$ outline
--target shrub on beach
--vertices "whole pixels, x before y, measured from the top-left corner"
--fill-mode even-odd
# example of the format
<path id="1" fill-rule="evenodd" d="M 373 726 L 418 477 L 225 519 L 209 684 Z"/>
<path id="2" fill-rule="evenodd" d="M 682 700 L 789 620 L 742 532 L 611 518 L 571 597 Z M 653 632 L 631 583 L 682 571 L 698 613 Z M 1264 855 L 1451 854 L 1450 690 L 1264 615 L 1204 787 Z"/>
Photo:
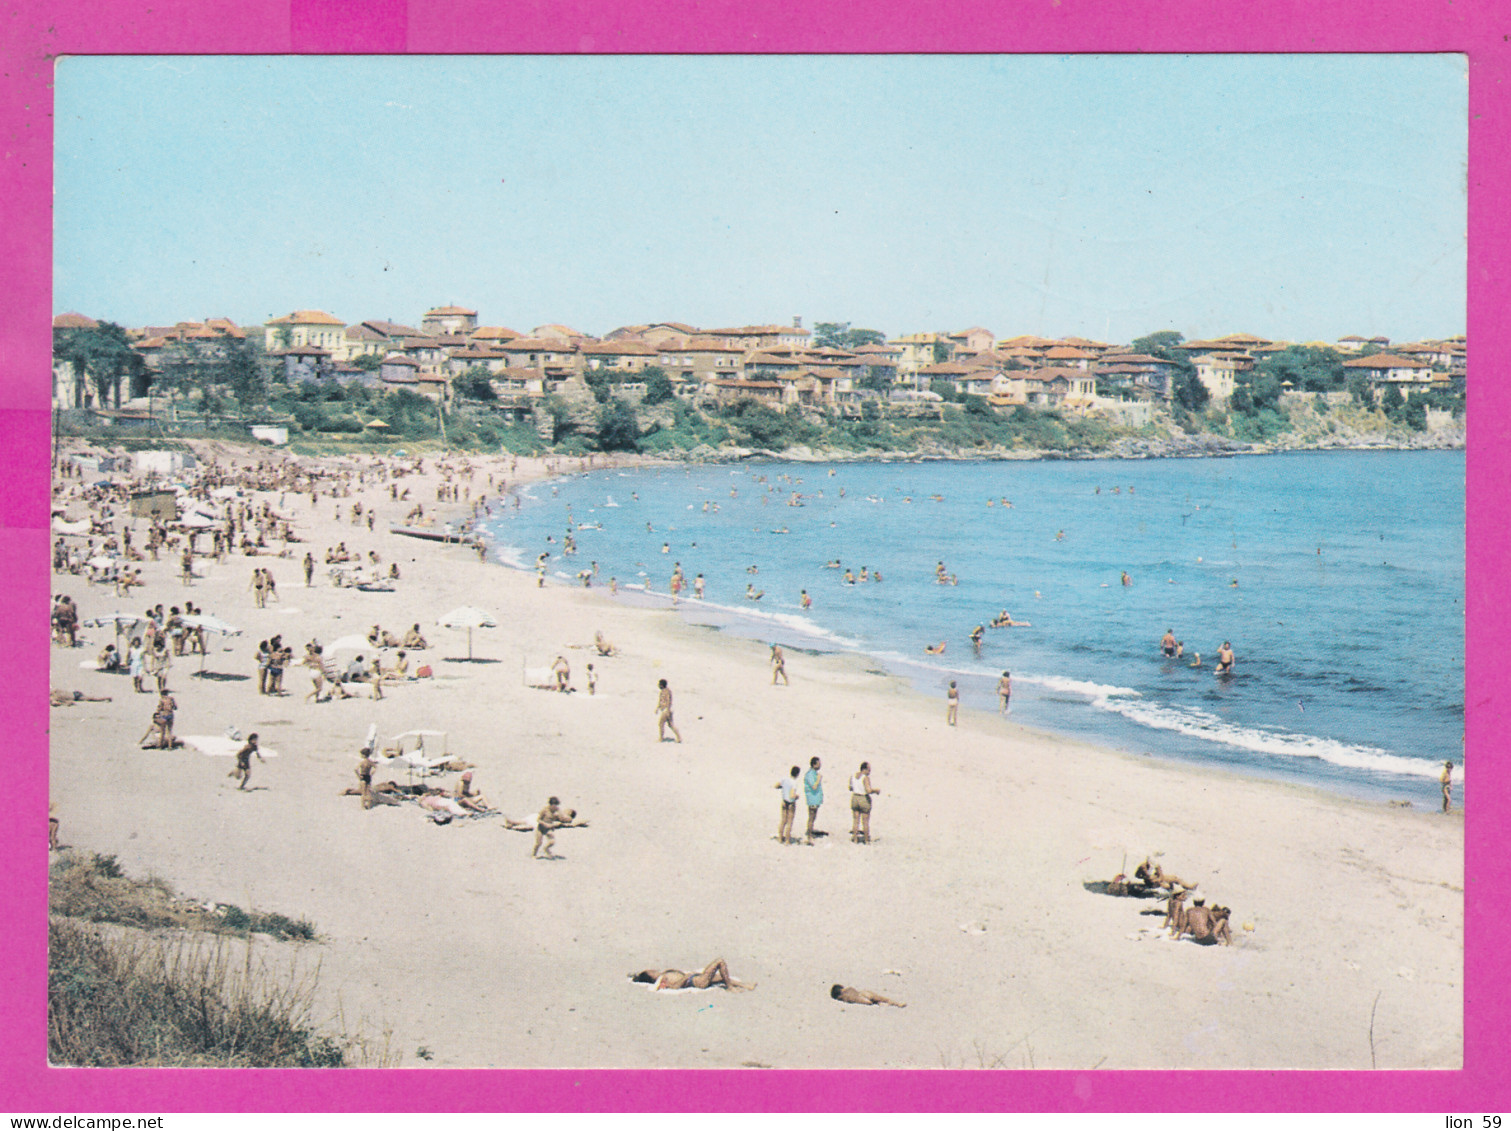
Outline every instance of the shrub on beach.
<path id="1" fill-rule="evenodd" d="M 131 937 L 55 917 L 49 922 L 48 1053 L 52 1064 L 92 1066 L 342 1067 L 347 1063 L 348 1043 L 317 1031 L 309 1021 L 314 988 L 313 979 L 280 978 L 250 964 L 250 952 L 241 967 L 232 961 L 231 947 L 219 939 Z"/>

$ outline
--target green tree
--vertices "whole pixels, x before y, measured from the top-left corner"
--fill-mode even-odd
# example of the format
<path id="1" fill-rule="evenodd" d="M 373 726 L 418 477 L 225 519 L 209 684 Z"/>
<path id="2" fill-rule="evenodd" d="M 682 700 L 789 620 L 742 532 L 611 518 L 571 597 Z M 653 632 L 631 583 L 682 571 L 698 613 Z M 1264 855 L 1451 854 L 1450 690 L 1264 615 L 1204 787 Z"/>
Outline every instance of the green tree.
<path id="1" fill-rule="evenodd" d="M 1362 373 L 1356 373 L 1348 378 L 1347 387 L 1353 401 L 1357 404 L 1363 406 L 1371 406 L 1374 402 L 1373 391 L 1369 379 Z"/>
<path id="2" fill-rule="evenodd" d="M 659 365 L 649 365 L 640 372 L 647 388 L 643 400 L 643 404 L 654 404 L 663 403 L 672 399 L 675 391 L 672 382 L 664 370 Z"/>
<path id="3" fill-rule="evenodd" d="M 1256 369 L 1275 378 L 1279 382 L 1289 381 L 1296 390 L 1324 392 L 1343 388 L 1346 383 L 1346 374 L 1341 357 L 1329 347 L 1292 346 L 1267 356 L 1257 364 Z"/>
<path id="4" fill-rule="evenodd" d="M 814 325 L 813 343 L 814 347 L 853 350 L 865 345 L 885 345 L 885 336 L 879 331 L 871 329 L 851 328 L 850 322 L 821 322 Z"/>
<path id="5" fill-rule="evenodd" d="M 233 397 L 241 404 L 262 403 L 266 398 L 266 387 L 262 362 L 262 351 L 251 341 L 243 338 L 227 340 L 223 371 L 224 382 Z"/>
<path id="6" fill-rule="evenodd" d="M 931 350 L 934 364 L 942 364 L 949 361 L 953 354 L 953 348 L 949 342 L 942 340 L 937 340 L 932 343 Z"/>
<path id="7" fill-rule="evenodd" d="M 1131 347 L 1133 352 L 1166 359 L 1170 359 L 1175 348 L 1185 340 L 1181 333 L 1171 330 L 1161 330 L 1133 340 Z"/>
<path id="8" fill-rule="evenodd" d="M 119 408 L 121 385 L 127 385 L 127 396 L 140 395 L 151 381 L 144 359 L 132 346 L 124 328 L 106 320 L 91 328 L 61 328 L 53 330 L 53 351 L 56 358 L 72 362 L 77 370 L 87 375 L 93 382 L 101 405 L 112 403 Z"/>
<path id="9" fill-rule="evenodd" d="M 1172 398 L 1180 406 L 1189 412 L 1199 412 L 1208 404 L 1210 397 L 1209 391 L 1196 375 L 1194 366 L 1187 362 L 1186 367 L 1177 367 L 1172 375 Z"/>
<path id="10" fill-rule="evenodd" d="M 382 358 L 375 354 L 363 353 L 349 360 L 351 365 L 365 372 L 376 372 L 381 368 Z"/>
<path id="11" fill-rule="evenodd" d="M 487 366 L 475 365 L 467 368 L 453 379 L 452 388 L 458 397 L 483 402 L 495 401 L 497 397 L 491 382 Z"/>
<path id="12" fill-rule="evenodd" d="M 1406 403 L 1398 385 L 1393 382 L 1387 382 L 1380 398 L 1380 405 L 1387 417 L 1394 421 L 1401 419 Z"/>
<path id="13" fill-rule="evenodd" d="M 599 446 L 606 451 L 638 451 L 640 432 L 634 409 L 628 402 L 615 396 L 599 410 Z"/>

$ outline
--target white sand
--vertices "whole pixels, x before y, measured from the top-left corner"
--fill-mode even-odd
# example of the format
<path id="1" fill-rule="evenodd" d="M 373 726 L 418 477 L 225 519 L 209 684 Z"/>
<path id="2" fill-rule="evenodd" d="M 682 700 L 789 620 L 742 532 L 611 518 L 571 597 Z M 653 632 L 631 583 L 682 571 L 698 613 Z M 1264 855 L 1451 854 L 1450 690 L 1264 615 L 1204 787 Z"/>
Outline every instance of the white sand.
<path id="1" fill-rule="evenodd" d="M 1462 822 L 1393 808 L 1091 748 L 966 710 L 950 729 L 943 708 L 855 657 L 787 654 L 791 687 L 771 687 L 765 647 L 683 624 L 671 613 L 620 606 L 601 589 L 536 588 L 534 576 L 479 563 L 472 551 L 387 534 L 416 498 L 433 510 L 434 480 L 408 479 L 410 504 L 369 489 L 380 520 L 375 535 L 291 495 L 288 508 L 318 559 L 337 540 L 399 562 L 404 576 L 395 594 L 330 588 L 322 566 L 307 591 L 296 560 L 271 560 L 282 601 L 256 611 L 246 586 L 255 562 L 234 556 L 185 590 L 171 554 L 142 570 L 149 584 L 126 601 L 71 576 L 53 580 L 89 616 L 189 598 L 246 631 L 225 650 L 213 636 L 209 670 L 253 676 L 256 641 L 280 631 L 299 656 L 304 640 L 422 623 L 437 679 L 388 689 L 387 699 L 305 703 L 309 672 L 291 668 L 285 699 L 259 697 L 255 681 L 199 681 L 187 656 L 173 668 L 179 733 L 256 732 L 283 756 L 252 768 L 251 791 L 238 794 L 221 758 L 136 748 L 155 701 L 120 678 L 78 668 L 110 635 L 86 629 L 92 650 L 52 649 L 52 686 L 115 696 L 53 711 L 52 788 L 67 845 L 116 855 L 131 874 L 162 876 L 183 894 L 311 919 L 323 941 L 285 949 L 319 970 L 321 1015 L 390 1041 L 410 1066 L 425 1045 L 435 1066 L 1366 1068 L 1385 1068 L 1462 1066 Z M 557 834 L 558 862 L 530 859 L 533 836 L 485 819 L 435 826 L 413 805 L 364 811 L 348 788 L 362 736 L 374 721 L 381 737 L 420 727 L 449 731 L 449 750 L 477 765 L 476 786 L 511 818 L 527 819 L 554 793 L 592 824 Z M 1233 913 L 1235 946 L 1202 947 L 1161 937 L 1155 903 L 1085 891 L 1150 852 Z M 824 759 L 823 837 L 811 846 L 779 846 L 777 780 L 816 753 Z M 644 967 L 694 969 L 721 955 L 754 992 L 651 993 L 625 976 Z M 846 780 L 863 758 L 874 767 L 873 845 L 851 845 Z M 596 697 L 525 688 L 523 668 L 546 666 L 564 651 L 579 689 L 589 660 L 601 672 Z M 464 663 L 467 633 L 437 628 L 435 618 L 462 603 L 490 609 L 502 627 L 473 632 L 477 663 Z M 670 680 L 684 744 L 655 741 L 656 679 Z M 839 1005 L 827 992 L 838 981 L 906 1001 L 906 1010 Z M 600 627 L 623 653 L 601 660 L 587 647 Z"/>

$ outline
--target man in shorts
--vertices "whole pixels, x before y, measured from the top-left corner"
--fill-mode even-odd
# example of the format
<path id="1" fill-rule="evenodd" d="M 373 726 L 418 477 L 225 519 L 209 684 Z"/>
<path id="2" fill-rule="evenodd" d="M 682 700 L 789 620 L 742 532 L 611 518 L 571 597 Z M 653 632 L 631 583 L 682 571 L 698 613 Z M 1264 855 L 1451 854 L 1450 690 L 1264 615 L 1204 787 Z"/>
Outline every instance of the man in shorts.
<path id="1" fill-rule="evenodd" d="M 788 778 L 779 781 L 776 785 L 781 797 L 781 815 L 777 840 L 783 845 L 791 843 L 791 834 L 799 791 L 799 778 L 802 770 L 797 766 L 792 766 Z"/>

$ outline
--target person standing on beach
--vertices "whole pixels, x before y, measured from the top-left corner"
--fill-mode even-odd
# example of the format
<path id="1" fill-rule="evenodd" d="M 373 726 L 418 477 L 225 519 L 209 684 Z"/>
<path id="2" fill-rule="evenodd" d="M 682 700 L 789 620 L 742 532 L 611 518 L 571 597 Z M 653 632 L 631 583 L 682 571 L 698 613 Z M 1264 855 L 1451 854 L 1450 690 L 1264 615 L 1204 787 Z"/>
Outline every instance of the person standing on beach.
<path id="1" fill-rule="evenodd" d="M 303 560 L 303 570 L 305 578 L 306 588 L 312 587 L 312 579 L 315 567 L 315 563 L 311 553 L 308 550 Z"/>
<path id="2" fill-rule="evenodd" d="M 673 699 L 671 690 L 666 679 L 659 679 L 658 684 L 658 698 L 656 706 L 658 729 L 658 741 L 665 741 L 665 732 L 667 728 L 671 729 L 677 743 L 682 743 L 681 736 L 673 721 Z"/>
<path id="3" fill-rule="evenodd" d="M 805 834 L 805 842 L 811 845 L 815 834 L 816 817 L 823 800 L 821 766 L 821 759 L 815 756 L 810 759 L 810 767 L 803 779 L 805 800 L 808 810 L 808 819 Z"/>
<path id="4" fill-rule="evenodd" d="M 954 727 L 957 723 L 959 700 L 959 693 L 956 681 L 951 680 L 947 693 L 947 724 Z"/>
<path id="5" fill-rule="evenodd" d="M 1010 672 L 1004 670 L 1000 679 L 997 690 L 999 697 L 999 713 L 1004 716 L 1010 712 L 1011 683 Z"/>
<path id="6" fill-rule="evenodd" d="M 772 686 L 776 685 L 779 676 L 784 685 L 790 685 L 785 669 L 785 659 L 783 651 L 778 644 L 773 643 L 771 647 L 770 661 L 772 666 Z"/>
<path id="7" fill-rule="evenodd" d="M 1443 770 L 1440 779 L 1442 794 L 1442 812 L 1447 815 L 1451 810 L 1451 786 L 1454 763 L 1450 761 L 1445 761 Z"/>
<path id="8" fill-rule="evenodd" d="M 851 839 L 853 843 L 870 843 L 869 818 L 872 806 L 871 795 L 881 793 L 872 787 L 870 780 L 870 767 L 868 762 L 862 762 L 856 774 L 851 777 L 849 784 L 852 819 Z"/>
<path id="9" fill-rule="evenodd" d="M 241 779 L 237 790 L 245 790 L 250 777 L 250 760 L 254 753 L 260 761 L 265 761 L 258 747 L 258 735 L 254 732 L 248 736 L 246 743 L 236 754 L 236 767 L 228 776 Z"/>
<path id="10" fill-rule="evenodd" d="M 700 573 L 695 576 L 694 583 L 694 595 L 696 599 L 700 600 L 704 599 L 705 585 L 704 575 Z"/>
<path id="11" fill-rule="evenodd" d="M 788 778 L 780 780 L 775 786 L 780 791 L 781 805 L 781 815 L 777 839 L 781 845 L 791 843 L 791 834 L 799 789 L 799 776 L 802 770 L 797 766 L 792 766 Z"/>

